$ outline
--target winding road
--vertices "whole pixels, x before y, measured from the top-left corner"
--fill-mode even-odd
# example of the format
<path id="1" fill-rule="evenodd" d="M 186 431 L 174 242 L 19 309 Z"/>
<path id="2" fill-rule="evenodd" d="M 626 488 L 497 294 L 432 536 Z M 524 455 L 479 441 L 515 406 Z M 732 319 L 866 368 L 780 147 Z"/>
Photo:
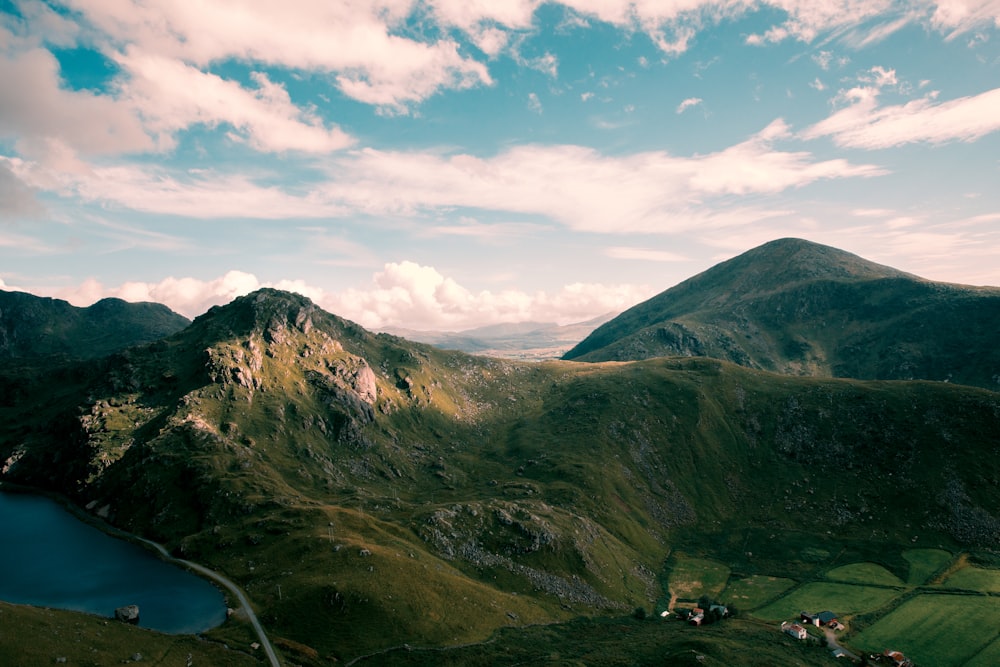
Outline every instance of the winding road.
<path id="1" fill-rule="evenodd" d="M 174 557 L 161 545 L 155 542 L 133 535 L 134 539 L 155 549 L 165 560 L 181 565 L 214 581 L 222 586 L 236 597 L 245 611 L 262 647 L 265 652 L 272 667 L 283 667 L 254 611 L 248 599 L 241 589 L 231 580 L 215 571 L 194 562 Z"/>

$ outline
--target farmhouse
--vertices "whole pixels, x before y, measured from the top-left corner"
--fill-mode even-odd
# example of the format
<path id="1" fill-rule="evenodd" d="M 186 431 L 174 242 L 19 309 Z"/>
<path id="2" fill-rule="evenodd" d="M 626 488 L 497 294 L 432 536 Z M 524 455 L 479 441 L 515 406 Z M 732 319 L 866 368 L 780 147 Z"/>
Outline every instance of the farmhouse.
<path id="1" fill-rule="evenodd" d="M 822 626 L 831 626 L 836 623 L 838 618 L 836 614 L 830 611 L 822 611 L 817 616 L 817 620 L 819 621 L 817 625 Z"/>
<path id="2" fill-rule="evenodd" d="M 800 640 L 804 640 L 808 637 L 808 633 L 802 625 L 796 623 L 790 624 L 785 622 L 781 625 L 783 632 Z"/>
<path id="3" fill-rule="evenodd" d="M 886 649 L 883 654 L 883 656 L 889 659 L 897 667 L 912 667 L 912 662 L 901 652 L 894 650 Z"/>
<path id="4" fill-rule="evenodd" d="M 838 624 L 838 618 L 836 614 L 830 611 L 824 611 L 817 614 L 814 614 L 803 611 L 800 615 L 801 622 L 819 627 L 827 626 L 834 627 Z"/>

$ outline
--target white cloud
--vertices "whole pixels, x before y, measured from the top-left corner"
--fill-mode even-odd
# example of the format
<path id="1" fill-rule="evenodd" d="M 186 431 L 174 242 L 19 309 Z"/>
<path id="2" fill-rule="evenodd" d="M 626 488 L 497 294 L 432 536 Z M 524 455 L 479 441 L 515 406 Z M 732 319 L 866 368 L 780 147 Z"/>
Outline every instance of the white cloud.
<path id="1" fill-rule="evenodd" d="M 978 27 L 992 23 L 995 26 L 1000 27 L 1000 0 L 936 0 L 931 22 L 934 27 L 940 30 L 948 32 L 948 39 Z"/>
<path id="2" fill-rule="evenodd" d="M 855 165 L 843 160 L 815 161 L 809 153 L 777 151 L 771 144 L 790 135 L 785 125 L 779 120 L 748 140 L 717 153 L 682 158 L 660 151 L 610 157 L 586 147 L 571 145 L 520 145 L 488 159 L 474 156 L 377 151 L 372 149 L 353 152 L 333 163 L 330 183 L 323 187 L 321 198 L 371 215 L 415 215 L 432 210 L 462 207 L 544 216 L 578 231 L 623 233 L 628 232 L 674 232 L 710 224 L 742 224 L 775 214 L 771 211 L 744 206 L 733 195 L 772 193 L 826 179 L 876 176 L 884 172 L 873 165 Z"/>
<path id="3" fill-rule="evenodd" d="M 35 192 L 16 175 L 11 167 L 11 162 L 0 156 L 0 220 L 36 216 L 44 213 L 44 209 L 35 196 Z"/>
<path id="4" fill-rule="evenodd" d="M 336 154 L 327 164 L 327 180 L 296 184 L 295 188 L 273 185 L 273 174 L 230 174 L 204 170 L 179 171 L 139 165 L 104 166 L 81 163 L 73 169 L 54 169 L 43 163 L 11 162 L 11 169 L 27 186 L 114 208 L 203 219 L 224 218 L 280 219 L 338 217 L 360 214 L 378 216 L 418 216 L 459 207 L 543 217 L 581 232 L 674 232 L 706 225 L 743 224 L 774 215 L 775 211 L 742 202 L 740 196 L 776 193 L 820 180 L 877 176 L 884 172 L 877 167 L 839 159 L 818 161 L 810 153 L 775 150 L 773 143 L 792 137 L 780 119 L 745 141 L 718 152 L 687 157 L 656 151 L 609 157 L 587 147 L 572 145 L 519 145 L 491 157 L 431 152 L 403 152 L 366 149 Z"/>
<path id="5" fill-rule="evenodd" d="M 300 0 L 290 3 L 269 3 L 250 0 L 205 0 L 196 4 L 166 0 L 114 0 L 68 0 L 68 4 L 114 44 L 130 45 L 141 51 L 203 68 L 230 59 L 287 68 L 331 73 L 345 95 L 398 112 L 444 88 L 462 88 L 492 82 L 484 65 L 460 54 L 457 43 L 446 37 L 433 41 L 420 41 L 401 35 L 400 30 L 416 6 L 409 0 L 385 0 L 337 2 L 322 0 Z"/>
<path id="6" fill-rule="evenodd" d="M 75 171 L 52 169 L 41 163 L 11 162 L 15 175 L 30 187 L 51 191 L 60 196 L 109 207 L 149 213 L 182 216 L 197 219 L 232 218 L 273 219 L 329 217 L 345 214 L 345 209 L 329 201 L 322 201 L 311 195 L 290 193 L 276 186 L 261 185 L 245 174 L 225 174 L 202 170 L 175 172 L 156 167 L 127 165 L 106 167 L 86 165 Z"/>
<path id="7" fill-rule="evenodd" d="M 235 136 L 246 140 L 257 150 L 278 152 L 289 150 L 326 153 L 348 146 L 353 140 L 336 127 L 327 129 L 315 115 L 294 105 L 284 87 L 271 81 L 265 74 L 254 72 L 251 76 L 257 88 L 249 91 L 238 83 L 204 72 L 178 61 L 129 49 L 126 53 L 117 55 L 114 59 L 130 74 L 122 84 L 122 94 L 139 110 L 150 131 L 169 134 L 196 124 L 213 125 L 225 122 L 236 129 Z"/>
<path id="8" fill-rule="evenodd" d="M 543 107 L 537 94 L 531 91 L 528 96 L 528 107 L 532 112 L 540 114 L 543 112 Z"/>
<path id="9" fill-rule="evenodd" d="M 689 261 L 690 258 L 669 251 L 646 248 L 616 246 L 608 248 L 605 254 L 609 257 L 616 259 L 649 261 L 660 262 L 676 262 Z"/>
<path id="10" fill-rule="evenodd" d="M 696 97 L 692 97 L 684 100 L 677 106 L 676 111 L 677 114 L 681 114 L 688 109 L 695 106 L 703 104 L 703 99 Z"/>
<path id="11" fill-rule="evenodd" d="M 84 154 L 99 155 L 146 151 L 154 148 L 154 143 L 131 106 L 113 98 L 84 91 L 71 91 L 61 87 L 58 61 L 45 49 L 34 48 L 14 55 L 0 55 L 0 107 L 0 135 L 15 138 L 22 154 L 38 155 L 48 151 L 44 147 L 59 145 Z"/>
<path id="12" fill-rule="evenodd" d="M 956 141 L 971 142 L 1000 129 L 1000 87 L 977 95 L 937 103 L 935 93 L 900 105 L 880 106 L 877 88 L 854 88 L 843 96 L 850 101 L 849 105 L 803 131 L 800 136 L 807 139 L 829 136 L 838 146 L 868 149 L 880 149 L 920 142 L 938 144 Z"/>
<path id="13" fill-rule="evenodd" d="M 416 329 L 457 330 L 495 323 L 540 320 L 566 324 L 586 320 L 611 311 L 621 310 L 651 295 L 648 287 L 628 285 L 570 284 L 553 293 L 541 292 L 527 293 L 513 288 L 496 292 L 485 290 L 473 292 L 435 269 L 408 261 L 387 264 L 384 270 L 374 275 L 371 286 L 325 295 L 324 301 L 331 309 L 370 328 L 402 327 Z"/>
<path id="14" fill-rule="evenodd" d="M 388 264 L 373 276 L 369 286 L 330 292 L 298 280 L 262 281 L 252 274 L 234 270 L 211 280 L 169 277 L 157 282 L 128 282 L 116 287 L 106 286 L 93 278 L 75 286 L 31 291 L 64 299 L 78 306 L 86 306 L 104 297 L 116 297 L 131 301 L 152 301 L 161 303 L 191 319 L 216 306 L 264 287 L 271 287 L 303 294 L 328 311 L 356 322 L 370 329 L 397 327 L 434 330 L 453 330 L 506 322 L 541 320 L 566 324 L 584 321 L 605 313 L 622 310 L 650 296 L 653 292 L 648 286 L 572 283 L 552 292 L 539 291 L 530 293 L 515 289 L 472 291 L 434 268 L 409 261 Z"/>

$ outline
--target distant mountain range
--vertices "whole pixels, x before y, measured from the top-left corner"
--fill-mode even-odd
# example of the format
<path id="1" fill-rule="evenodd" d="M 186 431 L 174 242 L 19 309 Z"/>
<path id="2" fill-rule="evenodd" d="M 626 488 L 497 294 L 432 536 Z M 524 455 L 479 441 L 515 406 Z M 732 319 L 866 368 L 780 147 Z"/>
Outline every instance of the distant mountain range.
<path id="1" fill-rule="evenodd" d="M 95 359 L 136 344 L 152 342 L 177 332 L 189 325 L 190 320 L 157 303 L 131 303 L 112 298 L 103 299 L 86 308 L 75 307 L 62 300 L 35 296 L 24 292 L 0 291 L 0 359 L 36 359 L 42 357 L 53 357 L 67 359 Z"/>
<path id="2" fill-rule="evenodd" d="M 936 285 L 819 245 L 787 240 L 769 244 L 699 275 L 598 328 L 575 352 L 581 358 L 644 356 L 657 350 L 678 354 L 625 363 L 521 362 L 445 350 L 365 328 L 322 310 L 303 296 L 265 288 L 209 311 L 168 336 L 86 361 L 97 345 L 78 325 L 35 327 L 38 350 L 61 349 L 72 361 L 38 372 L 26 361 L 0 372 L 0 481 L 56 491 L 118 526 L 165 543 L 174 553 L 218 569 L 245 588 L 289 663 L 323 666 L 410 645 L 435 647 L 482 642 L 499 630 L 665 607 L 671 595 L 662 587 L 670 559 L 679 553 L 715 559 L 742 575 L 813 582 L 835 564 L 879 562 L 905 580 L 910 564 L 898 554 L 914 545 L 989 554 L 1000 548 L 1000 392 L 941 382 L 833 380 L 834 373 L 879 376 L 897 347 L 919 375 L 945 368 L 955 382 L 986 382 L 995 353 L 984 346 L 997 290 Z M 727 633 L 699 633 L 698 652 L 718 656 L 712 664 L 734 664 L 749 649 Z M 766 664 L 803 664 L 797 653 L 783 662 L 768 629 Z M 236 618 L 219 633 L 227 644 L 242 632 Z M 136 340 L 139 334 L 124 323 L 111 340 Z M 676 650 L 690 654 L 691 635 L 673 635 Z M 502 656 L 486 654 L 481 664 L 503 663 Z M 144 306 L 154 320 L 164 311 Z"/>
<path id="3" fill-rule="evenodd" d="M 926 379 L 1000 389 L 1000 288 L 963 286 L 933 282 L 871 262 L 841 250 L 798 239 L 780 239 L 766 244 L 718 265 L 630 309 L 600 327 L 564 355 L 564 359 L 582 361 L 635 360 L 663 356 L 707 356 L 782 374 L 893 380 Z"/>
<path id="4" fill-rule="evenodd" d="M 386 329 L 386 332 L 414 341 L 430 344 L 440 348 L 513 359 L 537 360 L 558 358 L 599 326 L 612 319 L 615 314 L 611 313 L 583 322 L 566 325 L 559 325 L 555 323 L 529 322 L 499 324 L 455 332 L 422 331 L 399 328 Z"/>

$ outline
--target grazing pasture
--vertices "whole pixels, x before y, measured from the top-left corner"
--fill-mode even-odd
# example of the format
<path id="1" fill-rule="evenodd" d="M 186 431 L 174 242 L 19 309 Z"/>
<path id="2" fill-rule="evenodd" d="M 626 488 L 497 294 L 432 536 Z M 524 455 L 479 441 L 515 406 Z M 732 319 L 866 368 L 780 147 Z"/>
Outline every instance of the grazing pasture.
<path id="1" fill-rule="evenodd" d="M 900 579 L 882 566 L 875 563 L 865 562 L 867 563 L 854 563 L 834 568 L 827 573 L 827 578 L 833 581 L 878 586 L 890 586 L 899 587 L 905 585 Z"/>
<path id="2" fill-rule="evenodd" d="M 831 610 L 840 615 L 877 610 L 898 595 L 897 591 L 887 588 L 830 582 L 816 582 L 806 584 L 793 590 L 775 602 L 755 612 L 753 615 L 765 620 L 777 621 L 798 616 L 801 611 L 814 611 Z"/>
<path id="3" fill-rule="evenodd" d="M 696 600 L 704 594 L 717 600 L 726 586 L 730 573 L 729 568 L 715 561 L 705 559 L 676 556 L 673 561 L 668 582 L 670 592 L 681 600 Z"/>
<path id="4" fill-rule="evenodd" d="M 966 590 L 973 590 L 987 592 L 1000 593 L 1000 570 L 982 568 L 973 566 L 969 566 L 956 571 L 944 581 L 943 587 Z"/>
<path id="5" fill-rule="evenodd" d="M 868 651 L 881 651 L 888 646 L 902 651 L 919 665 L 934 665 L 938 667 L 963 667 L 974 657 L 980 661 L 972 664 L 993 665 L 997 662 L 983 662 L 982 651 L 989 656 L 1000 655 L 1000 650 L 992 646 L 997 637 L 995 619 L 1000 618 L 1000 599 L 984 596 L 933 594 L 922 594 L 908 600 L 851 640 L 851 646 Z"/>
<path id="6" fill-rule="evenodd" d="M 752 575 L 741 578 L 731 578 L 722 595 L 722 600 L 744 610 L 750 610 L 755 609 L 771 601 L 795 585 L 793 580 L 785 578 L 761 575 Z"/>

